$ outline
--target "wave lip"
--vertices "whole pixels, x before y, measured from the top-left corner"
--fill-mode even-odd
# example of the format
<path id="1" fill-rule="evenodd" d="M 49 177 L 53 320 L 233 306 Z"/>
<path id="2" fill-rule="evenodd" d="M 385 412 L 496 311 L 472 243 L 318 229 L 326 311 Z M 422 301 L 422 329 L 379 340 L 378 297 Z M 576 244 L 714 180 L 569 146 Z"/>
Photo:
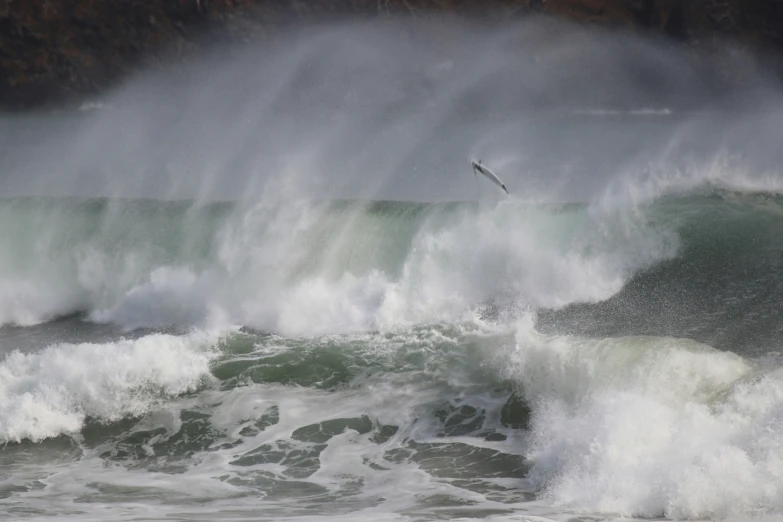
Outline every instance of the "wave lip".
<path id="1" fill-rule="evenodd" d="M 101 422 L 115 421 L 127 416 L 138 416 L 159 406 L 175 396 L 197 389 L 209 375 L 209 362 L 213 356 L 209 348 L 214 339 L 211 334 L 193 333 L 183 337 L 161 334 L 149 335 L 138 339 L 99 344 L 86 343 L 53 345 L 37 353 L 27 354 L 16 351 L 9 354 L 0 363 L 0 440 L 7 442 L 25 439 L 36 441 L 80 430 L 88 417 Z"/>
<path id="2" fill-rule="evenodd" d="M 563 336 L 543 336 L 528 326 L 518 329 L 519 353 L 514 355 L 514 373 L 522 380 L 528 400 L 539 402 L 556 400 L 576 407 L 591 398 L 606 393 L 628 392 L 651 397 L 662 403 L 675 406 L 694 401 L 701 402 L 706 401 L 752 371 L 752 367 L 740 357 L 732 353 L 719 351 L 700 343 L 686 339 L 641 336 L 620 338 L 592 339 Z"/>

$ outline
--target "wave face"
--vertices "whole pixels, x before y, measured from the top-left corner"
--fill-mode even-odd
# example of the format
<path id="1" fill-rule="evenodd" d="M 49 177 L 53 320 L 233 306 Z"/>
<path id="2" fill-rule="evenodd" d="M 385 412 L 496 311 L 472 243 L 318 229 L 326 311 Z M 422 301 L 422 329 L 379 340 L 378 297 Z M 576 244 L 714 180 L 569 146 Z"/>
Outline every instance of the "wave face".
<path id="1" fill-rule="evenodd" d="M 731 335 L 747 341 L 749 328 L 763 341 L 780 333 L 775 310 L 783 293 L 777 277 L 783 217 L 780 196 L 711 190 L 707 193 L 666 198 L 634 211 L 607 210 L 593 205 L 532 205 L 510 202 L 488 207 L 468 203 L 428 204 L 397 202 L 305 202 L 268 206 L 221 203 L 201 205 L 147 200 L 16 199 L 0 202 L 2 255 L 0 269 L 0 321 L 4 324 L 31 325 L 79 312 L 93 321 L 114 323 L 124 328 L 241 325 L 290 336 L 344 333 L 444 321 L 459 321 L 477 313 L 540 312 L 541 324 L 591 335 L 646 333 L 657 335 L 692 335 L 714 344 L 736 347 Z"/>
<path id="2" fill-rule="evenodd" d="M 584 206 L 545 208 L 512 203 L 485 208 L 469 204 L 426 204 L 383 202 L 302 203 L 247 207 L 237 204 L 193 205 L 152 201 L 18 199 L 1 202 L 3 258 L 0 273 L 0 321 L 4 324 L 31 325 L 80 311 L 95 322 L 113 322 L 125 328 L 235 324 L 292 336 L 351 332 L 431 322 L 460 320 L 482 304 L 502 300 L 529 310 L 562 307 L 571 303 L 603 301 L 618 292 L 635 273 L 675 256 L 680 244 L 677 229 L 636 216 L 596 213 Z"/>

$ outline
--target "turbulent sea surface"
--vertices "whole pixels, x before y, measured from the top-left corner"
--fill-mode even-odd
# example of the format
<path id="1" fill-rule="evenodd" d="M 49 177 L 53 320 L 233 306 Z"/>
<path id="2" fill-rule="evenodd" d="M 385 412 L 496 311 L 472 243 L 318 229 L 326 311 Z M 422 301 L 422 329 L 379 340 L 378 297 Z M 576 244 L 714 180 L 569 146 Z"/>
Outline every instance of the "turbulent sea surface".
<path id="1" fill-rule="evenodd" d="M 533 204 L 513 198 L 496 203 L 416 203 L 381 201 L 194 202 L 95 198 L 13 198 L 0 201 L 0 518 L 10 520 L 434 520 L 483 518 L 491 520 L 603 520 L 617 517 L 722 518 L 770 517 L 783 513 L 783 319 L 783 197 L 771 192 L 733 190 L 703 183 L 623 206 L 606 199 L 587 204 Z"/>
<path id="2" fill-rule="evenodd" d="M 137 75 L 77 111 L 0 115 L 0 520 L 27 521 L 423 521 L 450 520 L 601 522 L 620 519 L 783 520 L 783 154 L 780 146 L 783 112 L 781 85 L 738 48 L 708 55 L 667 42 L 534 20 L 492 25 L 489 20 L 430 22 L 330 21 L 296 30 L 263 46 L 229 49 Z M 511 196 L 471 172 L 469 160 L 482 160 L 501 176 Z"/>

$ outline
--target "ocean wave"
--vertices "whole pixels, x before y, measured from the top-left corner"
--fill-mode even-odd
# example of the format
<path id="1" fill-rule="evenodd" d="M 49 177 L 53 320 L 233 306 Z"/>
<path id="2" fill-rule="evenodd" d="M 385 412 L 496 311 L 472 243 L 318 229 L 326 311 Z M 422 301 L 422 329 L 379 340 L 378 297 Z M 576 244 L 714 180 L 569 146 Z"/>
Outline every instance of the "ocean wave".
<path id="1" fill-rule="evenodd" d="M 729 352 L 722 352 L 687 339 L 640 337 L 594 339 L 540 335 L 524 320 L 517 330 L 516 344 L 496 357 L 502 373 L 519 384 L 531 409 L 529 458 L 532 466 L 527 478 L 548 502 L 566 510 L 647 518 L 698 519 L 780 513 L 783 488 L 778 455 L 783 447 L 781 424 L 783 403 L 783 381 L 779 366 L 757 366 Z"/>
<path id="2" fill-rule="evenodd" d="M 434 204 L 379 202 L 302 202 L 266 205 L 219 204 L 192 206 L 186 202 L 158 202 L 147 200 L 8 200 L 0 203 L 0 242 L 4 247 L 0 256 L 0 324 L 31 325 L 79 311 L 93 321 L 115 323 L 127 329 L 146 327 L 243 325 L 293 336 L 364 331 L 470 318 L 485 306 L 534 311 L 603 302 L 618 294 L 637 276 L 674 259 L 695 260 L 710 256 L 718 261 L 736 249 L 721 250 L 717 229 L 735 231 L 740 242 L 743 238 L 772 237 L 782 218 L 779 197 L 768 193 L 740 193 L 712 187 L 697 193 L 689 192 L 677 198 L 664 197 L 651 204 L 620 209 L 593 205 L 530 205 L 512 200 L 489 207 L 466 203 Z M 773 275 L 766 269 L 770 245 L 750 242 L 744 252 L 750 263 L 758 262 L 762 282 Z M 671 272 L 657 286 L 678 278 Z"/>
<path id="3" fill-rule="evenodd" d="M 0 228 L 0 242 L 7 246 L 0 262 L 0 322 L 29 325 L 75 311 L 84 311 L 93 321 L 114 322 L 129 328 L 175 324 L 209 326 L 217 323 L 242 324 L 292 335 L 346 332 L 460 318 L 481 302 L 504 292 L 530 307 L 561 306 L 576 301 L 599 301 L 617 292 L 634 272 L 675 254 L 677 246 L 676 234 L 635 221 L 591 216 L 580 207 L 550 211 L 510 203 L 483 209 L 469 204 L 429 205 L 398 203 L 288 204 L 269 207 L 221 206 L 191 209 L 175 204 L 140 201 L 58 201 L 12 200 L 0 204 L 5 223 Z"/>
<path id="4" fill-rule="evenodd" d="M 539 333 L 528 314 L 509 329 L 480 322 L 448 326 L 420 326 L 392 334 L 379 332 L 295 339 L 257 333 L 167 335 L 153 334 L 135 340 L 102 344 L 55 345 L 34 354 L 11 353 L 0 365 L 2 432 L 5 442 L 77 434 L 92 420 L 109 426 L 89 432 L 100 444 L 101 454 L 89 453 L 89 467 L 73 467 L 66 473 L 77 479 L 130 485 L 150 477 L 183 476 L 171 485 L 185 498 L 177 485 L 194 479 L 220 497 L 291 486 L 331 492 L 337 501 L 362 502 L 372 496 L 372 487 L 355 488 L 357 475 L 369 484 L 419 480 L 422 499 L 447 489 L 450 496 L 487 506 L 520 503 L 522 491 L 535 492 L 537 500 L 524 508 L 543 516 L 554 508 L 569 513 L 695 519 L 780 513 L 782 484 L 779 471 L 783 385 L 779 361 L 752 361 L 687 339 L 644 336 L 595 339 Z M 419 497 L 402 493 L 389 495 L 383 509 L 408 509 Z M 111 424 L 130 417 L 136 420 L 112 429 Z M 113 466 L 97 466 L 95 459 L 112 461 Z"/>
<path id="5" fill-rule="evenodd" d="M 158 334 L 145 336 L 138 339 L 104 343 L 56 344 L 34 353 L 10 352 L 0 362 L 0 439 L 4 442 L 28 439 L 35 441 L 60 435 L 80 432 L 87 418 L 100 422 L 116 421 L 129 416 L 139 416 L 161 406 L 169 399 L 202 386 L 209 377 L 209 362 L 212 357 L 211 347 L 215 340 L 212 334 L 195 333 L 184 336 Z"/>

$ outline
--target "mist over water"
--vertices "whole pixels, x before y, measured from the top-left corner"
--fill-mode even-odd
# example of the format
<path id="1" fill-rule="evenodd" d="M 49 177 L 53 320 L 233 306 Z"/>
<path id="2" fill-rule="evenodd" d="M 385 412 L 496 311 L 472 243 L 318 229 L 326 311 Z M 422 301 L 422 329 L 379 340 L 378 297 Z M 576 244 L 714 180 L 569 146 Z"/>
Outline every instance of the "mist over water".
<path id="1" fill-rule="evenodd" d="M 151 72 L 141 72 L 79 113 L 4 116 L 2 123 L 4 142 L 2 191 L 9 195 L 42 194 L 215 200 L 246 197 L 257 200 L 262 192 L 273 191 L 275 199 L 326 197 L 417 200 L 475 200 L 477 191 L 468 167 L 468 158 L 481 158 L 501 173 L 519 199 L 591 200 L 616 176 L 658 173 L 668 178 L 680 170 L 709 170 L 714 163 L 734 158 L 753 175 L 769 174 L 778 161 L 775 133 L 781 114 L 779 89 L 755 60 L 736 49 L 717 58 L 665 42 L 648 40 L 620 32 L 603 32 L 533 19 L 524 23 L 493 25 L 480 22 L 347 22 L 311 26 L 258 49 L 219 48 L 201 59 Z M 732 181 L 732 174 L 712 173 Z"/>
<path id="2" fill-rule="evenodd" d="M 761 520 L 783 516 L 783 378 L 781 373 L 783 206 L 779 129 L 783 121 L 781 90 L 758 59 L 734 47 L 710 55 L 669 42 L 533 19 L 514 23 L 435 21 L 332 22 L 309 26 L 258 48 L 216 48 L 212 54 L 138 74 L 81 109 L 0 116 L 0 478 L 0 513 L 10 519 L 371 519 L 609 520 L 619 517 Z M 512 195 L 473 175 L 469 162 L 480 158 L 500 175 Z"/>

